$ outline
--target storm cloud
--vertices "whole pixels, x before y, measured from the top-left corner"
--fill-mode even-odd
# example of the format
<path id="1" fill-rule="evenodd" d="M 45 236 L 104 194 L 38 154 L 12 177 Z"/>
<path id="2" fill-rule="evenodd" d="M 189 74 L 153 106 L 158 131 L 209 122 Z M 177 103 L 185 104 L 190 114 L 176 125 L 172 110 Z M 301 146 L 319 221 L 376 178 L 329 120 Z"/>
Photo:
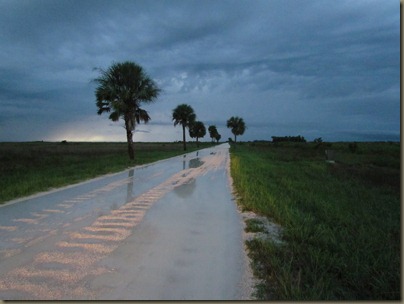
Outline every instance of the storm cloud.
<path id="1" fill-rule="evenodd" d="M 138 1 L 11 0 L 0 2 L 0 141 L 63 140 L 88 140 L 125 141 L 125 135 L 121 122 L 113 123 L 105 116 L 97 116 L 96 111 L 93 79 L 98 76 L 96 68 L 107 68 L 114 62 L 130 60 L 140 64 L 163 90 L 156 103 L 144 106 L 152 118 L 150 124 L 137 126 L 135 141 L 172 141 L 181 139 L 181 130 L 174 128 L 171 119 L 172 109 L 181 103 L 191 104 L 201 122 L 215 124 L 225 140 L 232 135 L 225 127 L 227 118 L 238 115 L 244 118 L 248 130 L 239 140 L 271 139 L 271 136 L 301 135 L 310 140 L 321 136 L 325 140 L 400 140 L 400 5 L 398 1 L 295 1 L 291 0 L 215 1 L 170 0 Z"/>

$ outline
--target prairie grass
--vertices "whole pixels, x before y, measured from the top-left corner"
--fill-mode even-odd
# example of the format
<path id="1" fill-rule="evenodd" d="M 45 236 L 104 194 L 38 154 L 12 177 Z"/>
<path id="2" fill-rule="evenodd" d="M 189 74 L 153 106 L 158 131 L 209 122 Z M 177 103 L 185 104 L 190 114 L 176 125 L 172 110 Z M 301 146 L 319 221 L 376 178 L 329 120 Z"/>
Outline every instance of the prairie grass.
<path id="1" fill-rule="evenodd" d="M 282 226 L 282 243 L 260 238 L 253 239 L 247 243 L 255 275 L 263 281 L 256 287 L 256 297 L 260 299 L 293 300 L 401 300 L 400 285 L 401 254 L 400 239 L 400 145 L 396 143 L 358 143 L 355 153 L 349 151 L 348 143 L 318 144 L 294 144 L 244 143 L 231 147 L 231 172 L 238 197 L 238 203 L 245 209 L 265 216 Z M 333 149 L 335 153 L 335 163 L 326 163 L 324 149 Z"/>
<path id="2" fill-rule="evenodd" d="M 126 143 L 62 143 L 40 142 L 27 142 L 25 143 L 0 143 L 0 204 L 6 201 L 17 198 L 78 182 L 101 175 L 120 171 L 132 166 L 144 164 L 183 154 L 182 143 L 135 143 L 135 160 L 131 161 L 128 157 Z M 187 153 L 198 149 L 195 143 L 189 143 Z M 212 145 L 211 143 L 200 143 L 202 148 Z"/>

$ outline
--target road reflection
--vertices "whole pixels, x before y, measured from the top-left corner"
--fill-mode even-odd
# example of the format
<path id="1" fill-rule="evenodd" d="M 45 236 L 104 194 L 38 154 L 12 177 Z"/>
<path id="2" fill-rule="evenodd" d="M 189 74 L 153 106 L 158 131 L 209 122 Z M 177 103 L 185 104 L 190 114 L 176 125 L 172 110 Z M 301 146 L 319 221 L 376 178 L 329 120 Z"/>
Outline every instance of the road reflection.
<path id="1" fill-rule="evenodd" d="M 205 163 L 199 159 L 201 158 L 194 158 L 196 159 L 191 159 L 189 162 L 189 168 L 197 168 L 203 165 Z"/>
<path id="2" fill-rule="evenodd" d="M 188 167 L 186 166 L 187 162 L 184 158 L 183 162 L 183 170 L 190 168 L 197 168 L 203 165 L 204 163 L 204 161 L 201 161 L 200 158 L 194 158 L 188 161 Z"/>
<path id="3" fill-rule="evenodd" d="M 133 198 L 133 194 L 134 180 L 134 169 L 130 169 L 128 172 L 128 177 L 127 192 L 126 203 L 130 202 Z"/>
<path id="4" fill-rule="evenodd" d="M 174 188 L 173 192 L 179 197 L 181 198 L 185 198 L 191 195 L 194 191 L 196 187 L 196 179 L 192 178 L 189 182 L 181 185 Z"/>

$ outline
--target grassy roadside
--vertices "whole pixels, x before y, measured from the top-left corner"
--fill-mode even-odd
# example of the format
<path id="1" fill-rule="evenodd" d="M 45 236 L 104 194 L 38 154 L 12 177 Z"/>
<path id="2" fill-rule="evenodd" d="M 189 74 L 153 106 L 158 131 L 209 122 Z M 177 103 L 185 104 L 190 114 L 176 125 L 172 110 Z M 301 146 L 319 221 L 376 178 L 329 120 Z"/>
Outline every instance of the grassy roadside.
<path id="1" fill-rule="evenodd" d="M 260 299 L 295 300 L 381 300 L 400 299 L 400 150 L 399 144 L 381 143 L 359 143 L 356 149 L 349 149 L 348 143 L 333 143 L 331 147 L 324 144 L 293 144 L 245 143 L 231 148 L 231 171 L 235 188 L 239 197 L 238 202 L 243 208 L 265 216 L 282 226 L 282 244 L 269 239 L 256 238 L 247 243 L 253 263 L 254 274 L 263 282 L 257 286 L 256 296 Z M 335 164 L 325 162 L 324 148 L 335 150 Z"/>
<path id="2" fill-rule="evenodd" d="M 0 143 L 0 204 L 6 201 L 54 188 L 64 186 L 109 173 L 118 172 L 132 166 L 139 165 L 183 154 L 182 143 L 135 143 L 135 161 L 130 161 L 127 154 L 127 143 L 62 143 L 40 142 L 28 142 L 26 143 Z M 187 153 L 198 149 L 195 143 L 189 143 Z M 212 145 L 211 143 L 200 143 L 200 148 L 205 148 Z"/>

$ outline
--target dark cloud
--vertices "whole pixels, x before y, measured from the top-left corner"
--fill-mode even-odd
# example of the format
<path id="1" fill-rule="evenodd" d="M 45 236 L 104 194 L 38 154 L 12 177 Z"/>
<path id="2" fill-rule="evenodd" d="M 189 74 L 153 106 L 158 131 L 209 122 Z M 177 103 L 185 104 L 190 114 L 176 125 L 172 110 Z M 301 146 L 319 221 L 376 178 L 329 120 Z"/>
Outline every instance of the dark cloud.
<path id="1" fill-rule="evenodd" d="M 57 133 L 45 132 L 53 125 L 55 130 L 73 129 L 62 134 L 76 134 L 78 127 L 94 126 L 94 136 L 86 131 L 86 138 L 102 138 L 102 133 L 115 137 L 108 130 L 108 117 L 97 118 L 94 102 L 94 84 L 90 81 L 98 75 L 94 67 L 106 68 L 113 62 L 131 60 L 141 64 L 163 89 L 159 102 L 147 107 L 152 117 L 151 127 L 139 129 L 138 136 L 143 133 L 152 139 L 161 140 L 156 132 L 162 132 L 167 139 L 169 135 L 167 125 L 171 124 L 171 111 L 178 103 L 188 103 L 193 106 L 200 120 L 217 124 L 224 139 L 231 135 L 224 122 L 232 115 L 243 116 L 250 127 L 243 138 L 248 140 L 269 138 L 273 135 L 298 134 L 332 140 L 363 138 L 398 136 L 399 132 L 399 50 L 399 4 L 383 1 L 355 1 L 287 0 L 187 1 L 179 0 L 137 1 L 119 0 L 115 1 L 87 0 L 80 1 L 20 0 L 0 2 L 0 102 L 3 111 L 0 115 L 0 140 L 18 139 L 27 140 L 31 131 L 32 139 L 55 139 Z M 30 123 L 30 131 L 11 130 L 20 119 Z M 178 136 L 177 130 L 172 128 L 172 137 Z"/>

